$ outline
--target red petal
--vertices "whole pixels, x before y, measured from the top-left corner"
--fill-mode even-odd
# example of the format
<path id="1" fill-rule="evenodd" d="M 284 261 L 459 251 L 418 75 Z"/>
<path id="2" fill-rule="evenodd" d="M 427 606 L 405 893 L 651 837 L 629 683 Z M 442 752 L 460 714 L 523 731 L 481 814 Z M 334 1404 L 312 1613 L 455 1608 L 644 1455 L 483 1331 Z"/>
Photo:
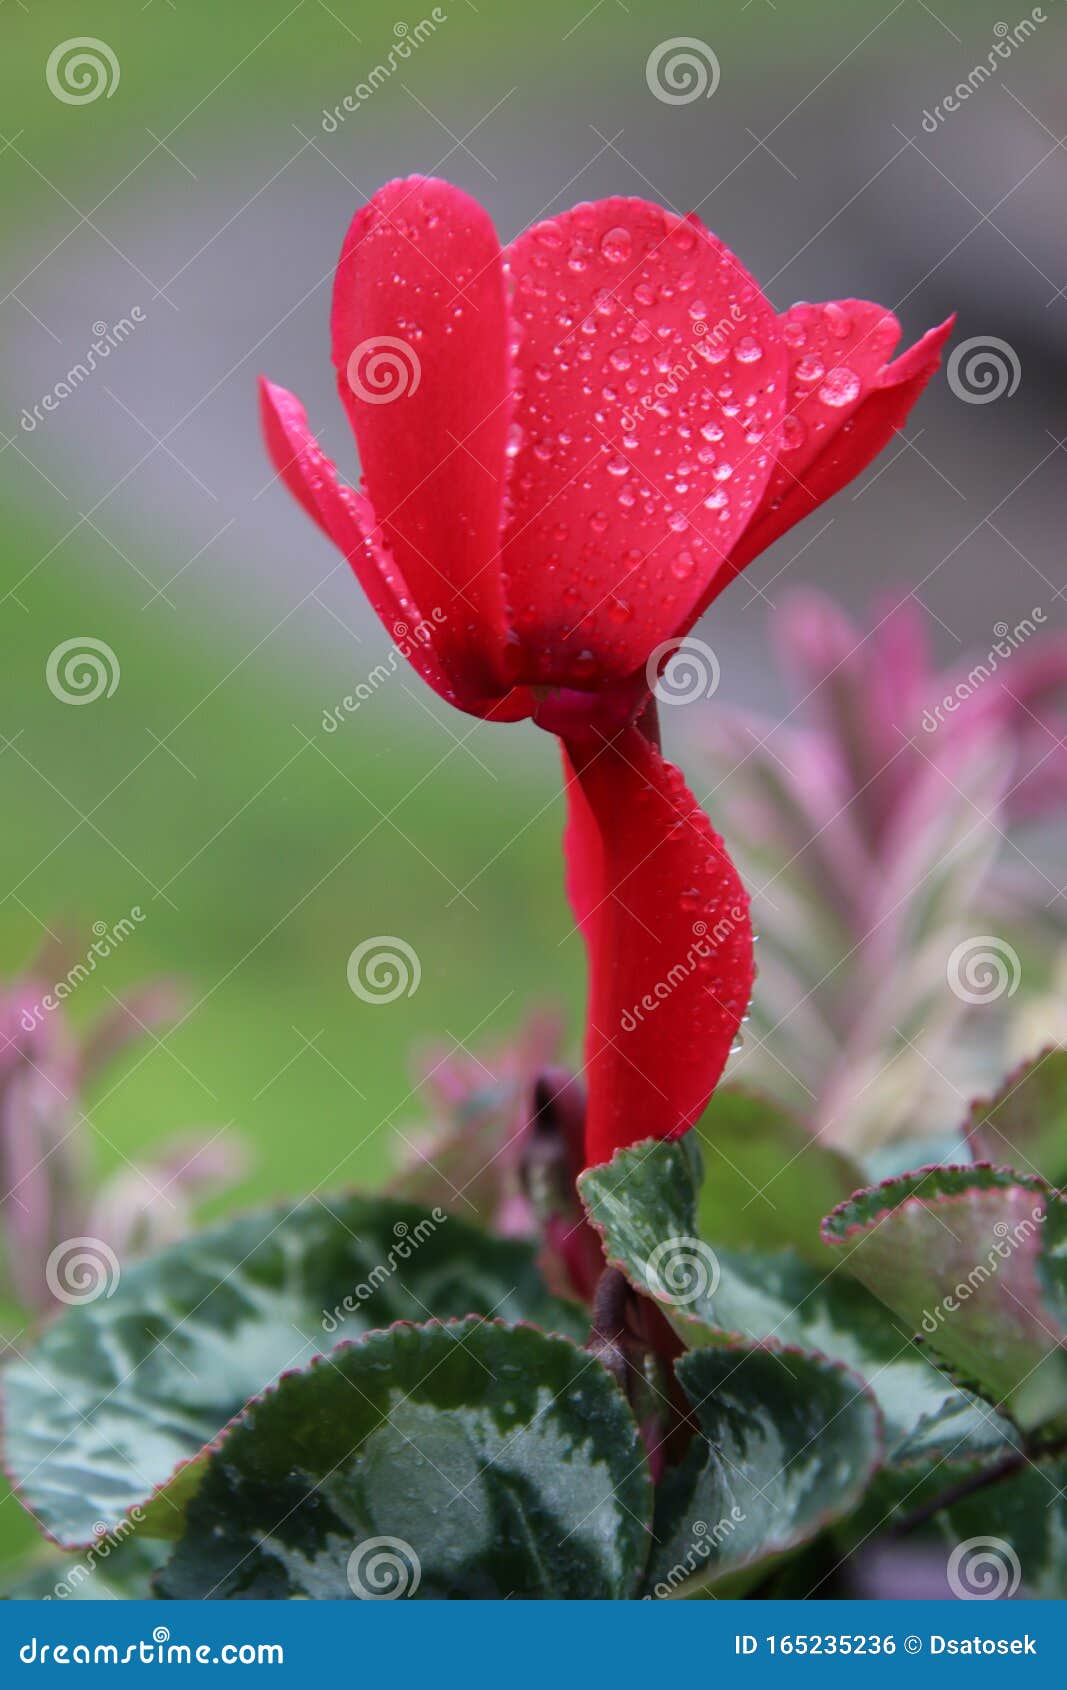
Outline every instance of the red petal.
<path id="1" fill-rule="evenodd" d="M 481 707 L 471 712 L 497 724 L 526 719 L 532 715 L 535 705 L 535 699 L 529 688 L 517 687 L 506 694 L 503 698 L 493 702 L 487 702 Z"/>
<path id="2" fill-rule="evenodd" d="M 577 207 L 526 232 L 507 250 L 507 268 L 514 282 L 519 381 L 504 566 L 512 624 L 524 647 L 524 679 L 581 687 L 638 670 L 656 644 L 674 632 L 738 538 L 763 492 L 771 466 L 771 442 L 784 405 L 785 358 L 773 310 L 741 264 L 698 222 L 680 219 L 642 200 L 613 199 Z"/>
<path id="3" fill-rule="evenodd" d="M 356 433 L 366 486 L 394 556 L 425 616 L 443 610 L 439 649 L 468 680 L 469 689 L 489 693 L 500 683 L 507 631 L 498 559 L 509 410 L 508 327 L 500 249 L 491 221 L 477 202 L 445 182 L 415 177 L 386 185 L 354 218 L 343 248 L 335 280 L 332 320 L 333 355 L 341 397 Z"/>
<path id="4" fill-rule="evenodd" d="M 749 901 L 725 849 L 678 772 L 635 726 L 610 741 L 569 745 L 569 888 L 589 952 L 590 987 L 586 1056 L 589 1097 L 586 1156 L 590 1165 L 607 1160 L 616 1149 L 648 1137 L 675 1137 L 697 1122 L 720 1075 L 748 1005 L 754 976 Z"/>
<path id="5" fill-rule="evenodd" d="M 302 507 L 346 556 L 376 614 L 417 671 L 434 690 L 453 703 L 460 703 L 458 691 L 436 653 L 437 624 L 424 620 L 381 542 L 371 505 L 363 495 L 338 483 L 336 467 L 323 453 L 309 427 L 304 408 L 295 395 L 261 377 L 260 386 L 261 420 L 269 455 L 278 474 Z M 412 629 L 425 630 L 425 637 L 412 636 Z"/>
<path id="6" fill-rule="evenodd" d="M 760 505 L 723 570 L 700 605 L 699 615 L 749 562 L 863 471 L 902 425 L 939 364 L 941 351 L 955 322 L 954 316 L 928 333 L 890 365 L 885 362 L 901 337 L 898 319 L 878 305 L 857 299 L 816 305 L 796 304 L 779 320 L 791 357 L 789 400 L 776 464 Z"/>

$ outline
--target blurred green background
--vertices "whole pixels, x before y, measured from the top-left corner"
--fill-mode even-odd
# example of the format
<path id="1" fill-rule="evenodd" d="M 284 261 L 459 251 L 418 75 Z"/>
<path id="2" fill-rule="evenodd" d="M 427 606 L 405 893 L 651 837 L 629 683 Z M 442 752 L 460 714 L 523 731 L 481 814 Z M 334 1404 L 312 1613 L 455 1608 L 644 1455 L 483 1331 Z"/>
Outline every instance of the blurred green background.
<path id="1" fill-rule="evenodd" d="M 421 1110 L 410 1083 L 410 1051 L 421 1039 L 476 1046 L 506 1038 L 534 1000 L 561 999 L 577 1032 L 583 968 L 561 892 L 558 777 L 553 743 L 530 727 L 488 728 L 447 712 L 405 669 L 330 735 L 320 722 L 387 650 L 343 566 L 270 477 L 254 421 L 254 378 L 260 369 L 298 391 L 346 474 L 356 473 L 326 364 L 329 282 L 344 228 L 359 200 L 392 174 L 437 169 L 485 198 L 506 237 L 549 208 L 614 191 L 695 204 L 786 306 L 794 297 L 865 293 L 899 306 L 910 339 L 957 303 L 979 328 L 1010 337 L 1032 370 L 1027 419 L 958 406 L 939 391 L 922 416 L 927 438 L 855 502 L 849 495 L 798 571 L 861 603 L 892 580 L 925 580 L 950 651 L 1049 595 L 1008 550 L 1021 545 L 1041 579 L 1062 581 L 1048 441 L 1063 348 L 1063 222 L 1044 157 L 1061 129 L 1063 95 L 1050 71 L 1063 33 L 1023 49 L 1003 81 L 931 141 L 920 117 L 989 45 L 999 12 L 990 6 L 821 0 L 677 5 L 449 0 L 446 22 L 336 135 L 320 119 L 432 8 L 317 0 L 9 2 L 0 9 L 0 185 L 5 213 L 0 296 L 2 562 L 0 968 L 11 975 L 54 929 L 82 953 L 96 920 L 112 925 L 138 904 L 147 919 L 71 1003 L 74 1021 L 88 1021 L 128 986 L 161 973 L 181 978 L 188 1002 L 175 1032 L 131 1050 L 92 1098 L 90 1125 L 99 1168 L 116 1168 L 175 1129 L 227 1127 L 250 1145 L 255 1160 L 237 1198 L 380 1180 Z M 723 694 L 748 701 L 779 696 L 765 637 L 776 582 L 800 547 L 784 542 L 722 606 Z M 677 110 L 649 99 L 643 67 L 657 41 L 685 34 L 713 42 L 723 73 L 715 99 Z M 360 1003 L 345 982 L 349 952 L 368 934 L 394 934 L 415 945 L 423 968 L 419 992 L 382 1008 Z M 122 662 L 116 694 L 85 709 L 61 704 L 44 684 L 48 652 L 77 634 L 106 640 Z M 114 97 L 75 107 L 52 98 L 43 71 L 54 45 L 78 34 L 107 40 L 122 67 Z M 94 321 L 114 322 L 137 303 L 147 322 L 87 383 L 32 432 L 18 420 L 87 348 Z M 1030 474 L 1027 543 L 1010 505 L 991 534 L 981 512 Z M 4 1502 L 0 1538 L 13 1547 L 26 1523 Z M 981 213 L 1010 188 L 1000 235 Z M 934 166 L 905 144 L 917 134 Z"/>

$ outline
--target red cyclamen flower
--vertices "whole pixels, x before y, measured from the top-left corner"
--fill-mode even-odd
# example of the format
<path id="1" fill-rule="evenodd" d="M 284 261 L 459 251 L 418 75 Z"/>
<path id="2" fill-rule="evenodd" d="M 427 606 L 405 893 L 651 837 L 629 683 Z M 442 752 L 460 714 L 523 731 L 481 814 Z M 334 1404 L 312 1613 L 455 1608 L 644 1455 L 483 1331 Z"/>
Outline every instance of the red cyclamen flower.
<path id="1" fill-rule="evenodd" d="M 503 252 L 485 210 L 451 184 L 421 177 L 387 184 L 355 217 L 342 250 L 333 297 L 333 354 L 340 394 L 357 438 L 366 491 L 340 486 L 294 395 L 263 382 L 263 421 L 272 461 L 291 492 L 349 560 L 377 613 L 431 687 L 465 711 L 496 720 L 533 716 L 566 744 L 571 892 L 590 953 L 588 1158 L 599 1162 L 621 1143 L 685 1131 L 704 1108 L 746 1008 L 753 975 L 747 900 L 725 851 L 682 780 L 635 720 L 647 695 L 646 664 L 653 665 L 750 559 L 857 475 L 899 427 L 937 365 L 949 322 L 888 365 L 901 329 L 892 314 L 861 300 L 797 306 L 779 316 L 744 267 L 694 216 L 683 219 L 641 200 L 614 199 L 578 206 L 527 231 Z"/>

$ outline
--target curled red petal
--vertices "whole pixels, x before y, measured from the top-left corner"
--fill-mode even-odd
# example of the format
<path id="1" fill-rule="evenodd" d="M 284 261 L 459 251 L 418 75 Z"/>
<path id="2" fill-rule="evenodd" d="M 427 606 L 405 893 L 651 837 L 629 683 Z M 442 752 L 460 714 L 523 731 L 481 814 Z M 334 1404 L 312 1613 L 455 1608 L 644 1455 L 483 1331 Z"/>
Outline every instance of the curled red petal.
<path id="1" fill-rule="evenodd" d="M 782 334 L 790 353 L 789 396 L 781 428 L 777 461 L 755 514 L 734 548 L 727 565 L 713 581 L 697 610 L 698 616 L 748 563 L 862 472 L 901 426 L 940 362 L 941 351 L 954 325 L 954 316 L 930 331 L 892 363 L 885 362 L 900 338 L 900 324 L 890 311 L 867 301 L 849 299 L 816 305 L 796 304 L 780 320 Z"/>
<path id="2" fill-rule="evenodd" d="M 450 702 L 484 715 L 461 690 L 439 655 L 436 643 L 437 626 L 432 617 L 424 618 L 380 538 L 374 512 L 366 497 L 338 481 L 336 468 L 322 450 L 308 424 L 305 409 L 295 395 L 261 377 L 260 386 L 261 420 L 268 452 L 277 473 L 294 497 L 348 560 L 376 614 L 405 657 L 431 687 Z"/>
<path id="3" fill-rule="evenodd" d="M 735 543 L 761 497 L 772 463 L 772 440 L 784 407 L 785 356 L 774 311 L 741 263 L 700 224 L 640 200 L 612 199 L 576 207 L 523 233 L 506 252 L 516 330 L 517 381 L 504 565 L 512 626 L 522 642 L 524 679 L 580 688 L 630 674 L 679 626 Z"/>
<path id="4" fill-rule="evenodd" d="M 341 396 L 357 437 L 365 483 L 390 548 L 424 614 L 443 611 L 438 648 L 473 691 L 491 692 L 501 684 L 508 633 L 498 559 L 510 408 L 507 311 L 499 241 L 487 212 L 459 189 L 438 180 L 416 177 L 387 184 L 357 213 L 346 237 L 335 279 L 332 318 L 333 357 Z"/>
<path id="5" fill-rule="evenodd" d="M 679 773 L 636 726 L 610 740 L 573 742 L 566 747 L 565 772 L 570 813 L 567 840 L 570 895 L 587 947 L 590 974 L 586 1056 L 588 1096 L 586 1163 L 603 1163 L 616 1149 L 648 1137 L 667 1138 L 681 1134 L 697 1122 L 721 1073 L 748 1006 L 754 974 L 749 901 L 729 856 Z"/>

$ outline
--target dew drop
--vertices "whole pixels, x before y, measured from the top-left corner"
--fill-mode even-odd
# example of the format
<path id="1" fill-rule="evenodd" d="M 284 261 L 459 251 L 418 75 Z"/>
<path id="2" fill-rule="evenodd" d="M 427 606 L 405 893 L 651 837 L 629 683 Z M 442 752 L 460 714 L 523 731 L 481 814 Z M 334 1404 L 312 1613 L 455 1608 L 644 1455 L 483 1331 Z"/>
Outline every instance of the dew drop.
<path id="1" fill-rule="evenodd" d="M 807 354 L 798 361 L 795 370 L 796 379 L 801 382 L 810 383 L 821 380 L 825 372 L 825 366 L 821 358 L 816 354 Z"/>
<path id="2" fill-rule="evenodd" d="M 824 403 L 836 408 L 849 404 L 859 396 L 861 389 L 861 382 L 857 374 L 846 366 L 839 366 L 831 369 L 818 391 L 817 397 Z"/>
<path id="3" fill-rule="evenodd" d="M 829 302 L 824 305 L 823 312 L 825 320 L 831 334 L 838 339 L 846 339 L 850 333 L 852 328 L 852 316 L 839 302 Z"/>
<path id="4" fill-rule="evenodd" d="M 600 243 L 601 254 L 608 262 L 619 264 L 626 262 L 631 256 L 633 243 L 629 230 L 620 225 L 607 231 L 603 236 Z"/>
<path id="5" fill-rule="evenodd" d="M 807 436 L 807 431 L 803 422 L 796 415 L 788 414 L 783 418 L 781 429 L 781 446 L 783 450 L 795 450 L 803 444 Z"/>

